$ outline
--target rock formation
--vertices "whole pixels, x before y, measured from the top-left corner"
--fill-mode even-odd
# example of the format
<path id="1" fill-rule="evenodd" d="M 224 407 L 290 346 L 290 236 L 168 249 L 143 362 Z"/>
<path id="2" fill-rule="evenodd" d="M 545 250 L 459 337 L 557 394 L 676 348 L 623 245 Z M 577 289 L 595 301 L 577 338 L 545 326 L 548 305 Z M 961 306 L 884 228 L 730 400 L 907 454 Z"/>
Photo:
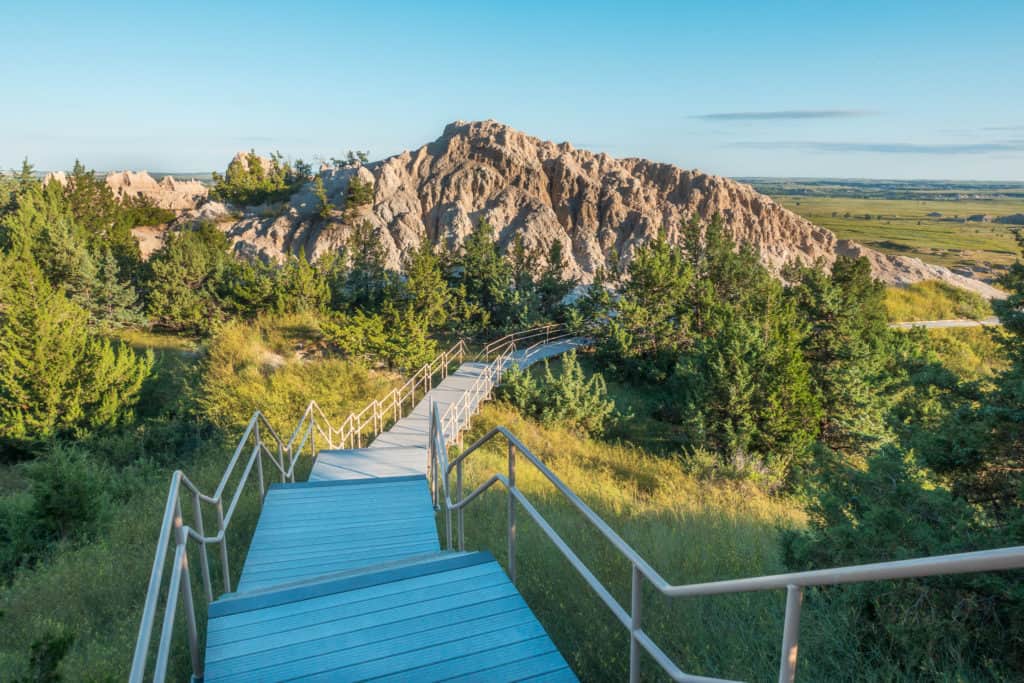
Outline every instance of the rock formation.
<path id="1" fill-rule="evenodd" d="M 122 199 L 128 197 L 145 196 L 161 208 L 181 212 L 195 209 L 208 199 L 209 189 L 198 180 L 178 180 L 171 176 L 165 176 L 158 182 L 148 172 L 122 171 L 108 174 L 104 179 L 117 198 Z M 43 180 L 44 184 L 53 181 L 66 185 L 69 176 L 63 171 L 47 173 Z"/>
<path id="2" fill-rule="evenodd" d="M 207 187 L 197 180 L 178 180 L 170 176 L 165 176 L 158 182 L 146 171 L 136 172 L 124 171 L 107 175 L 105 180 L 114 193 L 119 198 L 142 196 L 152 200 L 158 207 L 175 211 L 182 211 L 194 209 L 206 199 L 209 191 Z"/>
<path id="3" fill-rule="evenodd" d="M 705 221 L 720 213 L 736 241 L 754 245 L 766 266 L 778 273 L 790 261 L 831 264 L 840 253 L 868 257 L 876 277 L 895 285 L 935 278 L 992 297 L 1002 293 L 987 284 L 911 258 L 881 254 L 856 243 L 837 239 L 834 234 L 796 215 L 744 184 L 725 178 L 641 159 L 620 159 L 534 138 L 494 121 L 451 123 L 436 141 L 367 166 L 320 171 L 330 202 L 341 207 L 351 178 L 357 174 L 374 184 L 374 201 L 343 220 L 341 212 L 326 220 L 318 217 L 319 204 L 308 185 L 281 206 L 249 208 L 240 220 L 222 224 L 239 254 L 275 261 L 288 253 L 304 253 L 313 258 L 342 247 L 354 221 L 369 220 L 377 229 L 392 267 L 399 267 L 403 256 L 425 239 L 456 249 L 482 217 L 495 226 L 500 244 L 506 247 L 518 233 L 527 245 L 545 254 L 554 241 L 562 242 L 568 273 L 588 282 L 614 249 L 627 262 L 637 247 L 664 229 L 670 240 L 679 240 L 681 225 L 695 214 Z"/>

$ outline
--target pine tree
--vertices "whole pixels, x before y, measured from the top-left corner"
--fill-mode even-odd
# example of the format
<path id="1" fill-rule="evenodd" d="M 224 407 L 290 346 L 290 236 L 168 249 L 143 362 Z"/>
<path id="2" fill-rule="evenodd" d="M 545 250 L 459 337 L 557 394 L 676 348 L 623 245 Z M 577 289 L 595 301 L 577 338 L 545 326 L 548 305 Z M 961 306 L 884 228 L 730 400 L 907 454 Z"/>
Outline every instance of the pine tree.
<path id="1" fill-rule="evenodd" d="M 571 292 L 577 283 L 575 279 L 567 279 L 564 275 L 567 265 L 564 255 L 562 242 L 557 240 L 551 244 L 547 257 L 545 267 L 539 277 L 537 284 L 539 303 L 540 308 L 544 315 L 550 318 L 558 317 L 561 312 L 563 298 Z"/>
<path id="2" fill-rule="evenodd" d="M 215 324 L 223 318 L 223 306 L 219 295 L 230 266 L 231 258 L 227 251 L 228 243 L 224 234 L 211 224 L 203 224 L 198 229 L 169 234 L 165 245 L 151 256 L 150 263 L 151 276 L 148 282 L 148 312 L 156 323 L 166 328 L 192 334 L 203 334 L 209 332 Z"/>
<path id="3" fill-rule="evenodd" d="M 872 449 L 892 441 L 893 436 L 886 424 L 885 417 L 898 376 L 893 367 L 892 333 L 888 328 L 884 304 L 884 285 L 874 280 L 867 260 L 838 257 L 829 275 L 816 268 L 800 269 L 789 273 L 789 278 L 800 282 L 790 290 L 803 317 L 811 327 L 803 344 L 805 356 L 809 361 L 823 408 L 820 426 L 820 440 L 828 449 L 850 456 L 862 456 Z"/>
<path id="4" fill-rule="evenodd" d="M 89 289 L 88 304 L 84 306 L 90 313 L 90 323 L 95 329 L 107 330 L 142 325 L 146 320 L 140 309 L 139 296 L 131 284 L 120 279 L 119 265 L 111 250 L 107 249 L 102 252 L 94 279 Z"/>
<path id="5" fill-rule="evenodd" d="M 90 249 L 96 254 L 107 247 L 113 252 L 124 275 L 133 274 L 138 267 L 141 259 L 138 243 L 131 231 L 132 226 L 130 216 L 124 210 L 105 180 L 77 160 L 64 188 L 64 197 L 76 224 L 82 228 L 88 237 Z"/>
<path id="6" fill-rule="evenodd" d="M 304 256 L 290 256 L 284 264 L 276 269 L 274 281 L 274 308 L 279 312 L 320 312 L 325 310 L 330 300 L 330 292 L 328 283 Z"/>
<path id="7" fill-rule="evenodd" d="M 678 408 L 692 447 L 709 447 L 717 453 L 726 469 L 758 478 L 767 489 L 797 486 L 817 433 L 819 408 L 809 367 L 802 348 L 806 330 L 793 303 L 786 297 L 780 283 L 763 267 L 756 252 L 745 245 L 736 250 L 725 236 L 718 216 L 703 228 L 691 221 L 684 234 L 688 259 L 695 274 L 688 289 L 686 304 L 692 314 L 693 345 L 683 352 L 672 383 L 681 401 Z"/>
<path id="8" fill-rule="evenodd" d="M 621 376 L 631 373 L 650 381 L 661 381 L 668 377 L 680 353 L 690 342 L 690 308 L 686 299 L 694 275 L 680 248 L 669 243 L 662 233 L 654 239 L 637 248 L 626 270 L 626 279 L 615 307 L 616 314 L 609 324 L 607 334 L 599 344 L 599 354 L 607 363 L 618 362 L 616 369 Z"/>
<path id="9" fill-rule="evenodd" d="M 16 192 L 13 202 L 13 206 L 0 221 L 0 247 L 12 251 L 26 250 L 27 254 L 35 250 L 41 235 L 46 228 L 59 222 L 71 224 L 74 220 L 69 206 L 64 197 L 64 188 L 57 182 L 52 180 L 45 185 L 40 183 L 28 184 L 25 189 L 20 189 Z"/>
<path id="10" fill-rule="evenodd" d="M 384 343 L 378 352 L 391 366 L 408 372 L 413 371 L 430 362 L 437 354 L 437 343 L 430 336 L 426 317 L 410 305 L 400 308 L 388 305 L 381 317 L 385 320 L 386 337 Z"/>
<path id="11" fill-rule="evenodd" d="M 403 288 L 403 297 L 411 304 L 413 309 L 423 316 L 429 329 L 435 330 L 444 325 L 448 318 L 451 301 L 451 294 L 441 266 L 440 259 L 436 256 L 429 240 L 424 238 L 419 247 L 410 254 L 406 261 L 405 270 L 406 277 Z"/>
<path id="12" fill-rule="evenodd" d="M 343 297 L 346 305 L 369 312 L 379 311 L 390 285 L 390 278 L 387 272 L 385 251 L 375 228 L 369 221 L 363 221 L 353 229 L 346 246 L 346 252 L 350 259 Z"/>
<path id="13" fill-rule="evenodd" d="M 506 324 L 508 316 L 507 306 L 513 286 L 511 264 L 499 253 L 495 239 L 494 228 L 485 218 L 481 218 L 474 232 L 467 236 L 464 242 L 462 253 L 456 263 L 456 267 L 462 266 L 457 282 L 463 286 L 470 306 L 486 312 L 491 323 L 500 327 Z M 483 329 L 485 322 L 481 318 L 475 321 L 477 329 Z"/>
<path id="14" fill-rule="evenodd" d="M 248 261 L 239 259 L 231 259 L 226 265 L 221 277 L 218 289 L 218 296 L 226 312 L 232 315 L 250 319 L 274 307 L 277 286 L 275 268 L 259 260 Z"/>
<path id="15" fill-rule="evenodd" d="M 330 217 L 335 208 L 333 204 L 329 201 L 322 177 L 318 174 L 314 179 L 313 192 L 318 202 L 318 214 L 321 218 L 326 219 Z"/>
<path id="16" fill-rule="evenodd" d="M 128 419 L 137 400 L 142 383 L 152 367 L 152 353 L 139 357 L 126 345 L 112 343 L 91 333 L 88 328 L 88 313 L 65 297 L 61 291 L 51 286 L 41 270 L 29 257 L 0 256 L 0 417 L 0 438 L 13 442 L 33 441 L 61 434 L 82 435 L 102 426 L 113 425 Z"/>

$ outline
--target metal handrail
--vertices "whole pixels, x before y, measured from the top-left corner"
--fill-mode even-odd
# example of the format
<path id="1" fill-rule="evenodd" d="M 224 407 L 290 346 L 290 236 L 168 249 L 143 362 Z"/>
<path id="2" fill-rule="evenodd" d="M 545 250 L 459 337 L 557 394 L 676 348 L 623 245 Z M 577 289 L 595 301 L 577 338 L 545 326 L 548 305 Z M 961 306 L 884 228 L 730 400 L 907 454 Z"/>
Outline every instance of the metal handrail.
<path id="1" fill-rule="evenodd" d="M 447 438 L 435 403 L 431 412 L 429 455 L 433 468 L 443 473 L 435 483 L 435 490 L 444 502 L 447 548 L 453 549 L 452 512 L 457 512 L 456 529 L 459 550 L 465 550 L 464 509 L 494 484 L 501 483 L 509 493 L 507 515 L 508 571 L 511 581 L 516 581 L 516 509 L 521 506 L 630 633 L 630 682 L 640 681 L 641 651 L 646 651 L 673 680 L 693 683 L 728 682 L 722 679 L 684 673 L 642 628 L 643 586 L 645 580 L 666 597 L 673 598 L 785 589 L 787 594 L 778 680 L 782 683 L 793 683 L 797 661 L 799 623 L 804 587 L 1024 568 L 1024 546 L 783 574 L 673 586 L 505 427 L 494 427 L 449 463 L 447 453 Z M 516 486 L 516 456 L 517 452 L 535 467 L 612 545 L 632 565 L 630 609 L 622 606 Z M 500 435 L 508 442 L 508 474 L 497 472 L 467 495 L 463 495 L 463 464 L 471 454 Z M 456 502 L 451 499 L 448 481 L 453 469 L 456 474 Z"/>
<path id="2" fill-rule="evenodd" d="M 390 419 L 396 421 L 403 417 L 405 409 L 415 406 L 418 390 L 422 398 L 433 388 L 434 377 L 439 374 L 442 380 L 449 374 L 453 362 L 461 363 L 468 354 L 468 348 L 465 341 L 461 339 L 449 349 L 441 353 L 430 362 L 422 366 L 401 386 L 393 389 L 382 398 L 373 400 L 358 412 L 351 413 L 338 427 L 330 432 L 332 447 L 345 448 L 363 448 L 363 436 L 369 426 L 373 435 L 383 431 L 385 422 Z"/>
<path id="3" fill-rule="evenodd" d="M 170 575 L 153 680 L 164 681 L 177 604 L 180 597 L 184 604 L 194 680 L 203 680 L 203 671 L 197 633 L 195 608 L 189 575 L 187 544 L 190 539 L 201 547 L 199 558 L 205 597 L 209 603 L 214 599 L 208 552 L 208 545 L 218 545 L 224 592 L 231 592 L 230 570 L 227 543 L 227 531 L 246 485 L 254 470 L 259 486 L 260 506 L 267 492 L 263 461 L 269 461 L 283 483 L 294 482 L 296 466 L 307 448 L 314 459 L 318 456 L 317 437 L 329 448 L 361 447 L 367 428 L 379 434 L 389 419 L 398 420 L 416 404 L 417 394 L 424 396 L 432 389 L 435 376 L 447 377 L 453 362 L 461 363 L 469 353 L 465 341 L 461 340 L 420 368 L 401 386 L 393 389 L 381 399 L 374 399 L 359 411 L 351 413 L 337 427 L 333 426 L 315 400 L 309 403 L 287 441 L 281 438 L 261 411 L 256 411 L 250 419 L 213 494 L 205 494 L 179 469 L 172 474 L 132 662 L 130 682 L 141 682 L 145 676 L 169 545 L 175 544 L 173 568 Z M 506 336 L 515 350 L 515 340 L 551 339 L 557 326 L 549 325 Z M 212 506 L 216 511 L 217 533 L 211 536 L 205 535 L 202 504 Z M 250 442 L 244 466 L 225 509 L 226 489 Z M 181 495 L 191 498 L 192 527 L 184 522 Z M 499 347 L 493 343 L 487 346 L 491 351 Z"/>
<path id="4" fill-rule="evenodd" d="M 510 343 L 520 344 L 525 341 L 543 338 L 545 344 L 552 334 L 559 334 L 565 331 L 566 325 L 557 323 L 550 323 L 544 325 L 508 334 L 487 343 L 474 359 L 478 361 L 484 360 L 497 349 L 503 349 Z"/>
<path id="5" fill-rule="evenodd" d="M 203 672 L 197 633 L 195 607 L 189 575 L 187 545 L 190 539 L 201 547 L 199 558 L 205 597 L 209 603 L 214 599 L 208 552 L 208 545 L 219 545 L 224 592 L 231 592 L 230 570 L 227 543 L 227 532 L 244 489 L 254 470 L 259 484 L 259 501 L 261 505 L 266 494 L 265 459 L 279 472 L 281 483 L 294 482 L 296 466 L 307 447 L 314 460 L 318 453 L 317 435 L 328 448 L 351 446 L 357 441 L 361 447 L 363 434 L 370 425 L 379 434 L 388 418 L 401 419 L 407 407 L 415 405 L 417 391 L 422 390 L 423 397 L 432 388 L 434 375 L 447 376 L 453 361 L 461 363 L 468 351 L 463 339 L 422 367 L 400 387 L 393 389 L 382 399 L 375 399 L 358 412 L 351 413 L 338 427 L 334 427 L 315 400 L 308 404 L 287 442 L 281 438 L 261 411 L 256 411 L 250 419 L 213 494 L 205 494 L 179 469 L 172 474 L 131 667 L 130 682 L 141 682 L 145 675 L 169 546 L 173 542 L 175 548 L 154 672 L 154 681 L 165 679 L 175 615 L 179 596 L 184 604 L 194 680 L 202 680 Z M 208 537 L 204 530 L 202 504 L 212 506 L 216 511 L 217 533 Z M 226 489 L 247 447 L 251 443 L 244 466 L 225 509 Z M 181 495 L 191 498 L 193 526 L 186 524 L 182 512 Z"/>
<path id="6" fill-rule="evenodd" d="M 528 360 L 533 351 L 548 344 L 568 339 L 574 336 L 563 324 L 549 324 L 543 326 L 507 335 L 487 344 L 477 356 L 477 361 L 498 354 L 494 358 L 458 400 L 449 406 L 442 419 L 442 423 L 453 440 L 458 442 L 463 431 L 469 427 L 469 420 L 475 412 L 474 407 L 488 398 L 499 383 L 505 371 L 513 360 L 513 354 L 522 350 L 522 360 Z M 531 342 L 525 348 L 521 348 L 525 342 Z"/>

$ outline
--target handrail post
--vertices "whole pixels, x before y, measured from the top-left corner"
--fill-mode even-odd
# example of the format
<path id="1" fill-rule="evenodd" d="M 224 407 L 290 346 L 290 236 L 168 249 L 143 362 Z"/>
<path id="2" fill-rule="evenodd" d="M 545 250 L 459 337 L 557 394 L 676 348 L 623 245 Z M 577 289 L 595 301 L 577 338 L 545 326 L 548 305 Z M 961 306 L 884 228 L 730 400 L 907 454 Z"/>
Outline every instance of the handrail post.
<path id="1" fill-rule="evenodd" d="M 508 523 L 508 571 L 511 582 L 515 583 L 516 579 L 516 515 L 515 498 L 512 492 L 516 487 L 515 470 L 515 447 L 511 440 L 508 445 L 508 479 L 509 483 L 507 519 Z"/>
<path id="2" fill-rule="evenodd" d="M 315 423 L 311 415 L 309 430 L 311 457 L 311 461 L 314 465 L 317 459 L 318 453 L 316 445 L 316 432 Z M 295 483 L 294 465 L 290 467 L 292 483 Z M 301 452 L 298 456 L 301 457 Z"/>
<path id="3" fill-rule="evenodd" d="M 185 605 L 187 635 L 193 672 L 192 681 L 200 681 L 204 680 L 203 662 L 199 646 L 197 623 L 189 570 L 187 553 L 182 553 L 182 570 L 181 583 L 182 595 Z"/>
<path id="4" fill-rule="evenodd" d="M 458 548 L 460 552 L 465 550 L 464 517 L 464 509 L 460 506 L 463 499 L 463 461 L 459 459 L 456 469 L 457 473 L 456 494 L 457 500 L 460 505 L 457 512 Z"/>
<path id="5" fill-rule="evenodd" d="M 643 575 L 636 563 L 632 564 L 630 642 L 630 664 L 629 677 L 630 683 L 638 683 L 641 679 L 641 658 L 642 652 L 637 633 L 641 630 L 642 618 L 642 601 Z"/>
<path id="6" fill-rule="evenodd" d="M 188 639 L 194 680 L 203 680 L 203 664 L 199 651 L 197 625 L 190 576 L 188 568 L 187 543 L 187 533 L 184 526 L 182 509 L 180 497 L 177 498 L 175 506 L 174 533 L 176 545 L 182 548 L 181 559 L 181 573 L 179 586 L 184 604 Z M 168 599 L 173 601 L 176 596 L 172 595 Z M 161 676 L 163 672 L 158 671 L 156 675 Z"/>
<path id="7" fill-rule="evenodd" d="M 259 498 L 260 506 L 262 507 L 265 495 L 265 488 L 264 475 L 262 461 L 263 453 L 261 448 L 257 453 L 257 476 L 259 484 Z"/>
<path id="8" fill-rule="evenodd" d="M 282 481 L 281 483 L 288 483 L 288 471 L 291 469 L 292 459 L 291 447 L 287 446 L 283 446 L 279 439 L 277 445 L 277 450 L 278 462 L 280 463 L 282 471 L 281 473 Z M 289 467 L 285 469 L 284 462 L 284 456 L 287 451 L 289 463 Z"/>
<path id="9" fill-rule="evenodd" d="M 780 661 L 779 683 L 794 683 L 797 664 L 799 629 L 803 592 L 803 587 L 790 584 L 787 588 L 786 610 Z"/>
<path id="10" fill-rule="evenodd" d="M 225 593 L 231 593 L 231 584 L 227 545 L 227 535 L 224 523 L 223 506 L 222 500 L 218 500 L 216 505 L 218 526 L 218 531 L 221 536 L 221 559 L 224 589 Z"/>
<path id="11" fill-rule="evenodd" d="M 213 601 L 212 583 L 210 576 L 208 554 L 200 499 L 199 495 L 196 491 L 192 491 L 192 496 L 196 529 L 202 539 L 201 546 L 200 567 L 206 596 L 209 603 Z"/>
<path id="12" fill-rule="evenodd" d="M 436 433 L 437 415 L 437 403 L 435 401 L 430 404 L 430 415 L 428 448 L 429 450 L 428 455 L 429 483 L 435 511 L 440 510 L 440 504 L 438 488 L 438 477 L 437 472 L 439 463 L 437 435 Z M 440 438 L 444 438 L 442 433 Z"/>

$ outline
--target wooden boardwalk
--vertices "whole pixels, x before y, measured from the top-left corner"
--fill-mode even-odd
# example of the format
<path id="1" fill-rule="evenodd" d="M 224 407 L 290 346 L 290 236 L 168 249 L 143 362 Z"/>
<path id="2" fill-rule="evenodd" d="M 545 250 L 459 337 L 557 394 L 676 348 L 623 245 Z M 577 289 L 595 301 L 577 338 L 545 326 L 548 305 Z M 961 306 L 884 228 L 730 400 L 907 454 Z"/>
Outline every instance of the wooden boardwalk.
<path id="1" fill-rule="evenodd" d="M 364 448 L 320 452 L 308 482 L 276 485 L 269 488 L 236 592 L 224 595 L 210 606 L 207 639 L 205 681 L 331 681 L 386 680 L 572 681 L 576 678 L 499 564 L 487 553 L 441 552 L 426 476 L 429 409 L 435 401 L 443 411 L 471 388 L 487 365 L 466 362 L 424 397 L 412 411 Z M 535 347 L 529 355 L 519 352 L 509 361 L 523 366 L 564 352 L 577 344 L 571 340 Z"/>

